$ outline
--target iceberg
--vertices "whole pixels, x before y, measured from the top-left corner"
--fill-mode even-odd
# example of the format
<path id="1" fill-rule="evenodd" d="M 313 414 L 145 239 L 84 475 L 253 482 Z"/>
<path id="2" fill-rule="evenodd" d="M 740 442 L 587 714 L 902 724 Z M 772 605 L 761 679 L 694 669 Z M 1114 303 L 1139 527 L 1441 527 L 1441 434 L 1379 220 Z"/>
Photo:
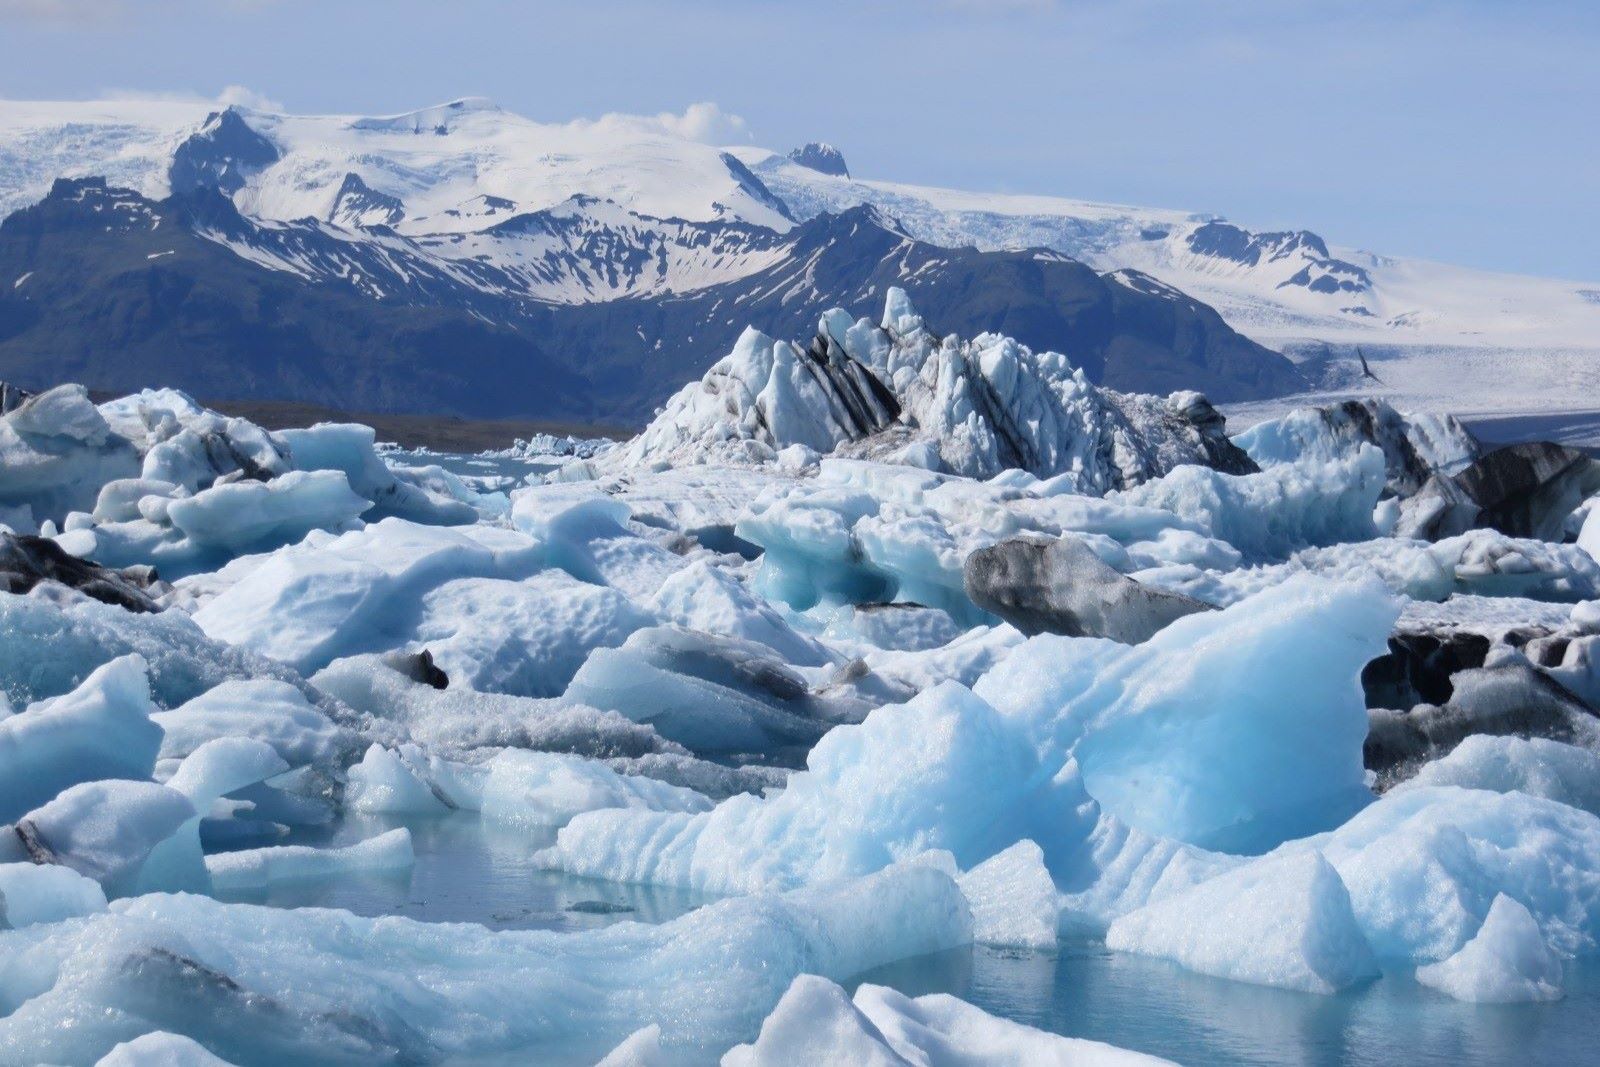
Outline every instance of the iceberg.
<path id="1" fill-rule="evenodd" d="M 95 1067 L 232 1067 L 228 1062 L 210 1054 L 202 1045 L 186 1037 L 157 1031 L 120 1044 L 95 1063 Z"/>
<path id="2" fill-rule="evenodd" d="M 1252 559 L 1279 560 L 1304 547 L 1372 540 L 1377 534 L 1372 515 L 1384 488 L 1384 459 L 1379 449 L 1364 445 L 1352 456 L 1323 463 L 1302 462 L 1271 467 L 1257 473 L 1230 474 L 1194 465 L 1181 466 L 1164 475 L 1123 491 L 1115 498 L 1132 505 L 1167 510 L 1195 525 L 1199 530 L 1231 545 Z"/>
<path id="3" fill-rule="evenodd" d="M 162 729 L 151 721 L 152 704 L 144 659 L 134 654 L 110 661 L 95 670 L 72 692 L 32 704 L 21 712 L 0 719 L 0 821 L 12 821 L 76 784 L 111 778 L 149 779 L 162 743 Z"/>
<path id="4" fill-rule="evenodd" d="M 1308 851 L 1262 860 L 1225 873 L 1117 918 L 1108 929 L 1105 943 L 1112 949 L 1172 959 L 1192 971 L 1248 982 L 1328 995 L 1379 975 L 1377 963 L 1352 910 L 1350 898 L 1338 873 L 1319 853 Z"/>
<path id="5" fill-rule="evenodd" d="M 1345 885 L 1361 929 L 1380 960 L 1423 963 L 1441 960 L 1459 951 L 1480 927 L 1497 895 L 1509 896 L 1531 911 L 1553 950 L 1568 955 L 1593 951 L 1600 936 L 1600 818 L 1563 804 L 1519 793 L 1500 793 L 1435 785 L 1388 794 L 1337 829 L 1286 848 L 1316 848 L 1338 872 Z"/>
<path id="6" fill-rule="evenodd" d="M 804 1063 L 846 1063 L 863 1067 L 909 1067 L 913 1065 L 1026 1063 L 1082 1067 L 1153 1067 L 1171 1062 L 1092 1041 L 1054 1035 L 992 1015 L 949 995 L 933 994 L 912 998 L 886 987 L 863 983 L 851 999 L 838 985 L 814 974 L 798 976 L 762 1025 L 757 1041 L 731 1049 L 722 1059 L 722 1067 L 784 1067 Z"/>
<path id="7" fill-rule="evenodd" d="M 1262 468 L 1308 461 L 1323 463 L 1340 460 L 1366 444 L 1378 447 L 1384 455 L 1387 491 L 1400 497 L 1414 495 L 1433 474 L 1454 475 L 1476 460 L 1480 451 L 1476 440 L 1454 416 L 1423 412 L 1402 413 L 1380 398 L 1345 401 L 1330 406 L 1297 408 L 1277 419 L 1261 422 L 1232 438 Z"/>
<path id="8" fill-rule="evenodd" d="M 1571 497 L 1591 467 L 1499 494 L 1504 527 L 1579 538 L 1550 542 L 1479 527 L 1435 541 L 1391 536 L 1444 491 L 1494 472 L 1456 423 L 1367 401 L 1293 413 L 1227 441 L 1221 416 L 1197 393 L 1145 398 L 1093 387 L 1066 359 L 995 336 L 940 338 L 896 290 L 876 323 L 828 311 L 805 347 L 752 333 L 630 444 L 573 453 L 565 468 L 513 453 L 465 457 L 378 446 L 370 428 L 340 424 L 271 432 L 163 390 L 94 406 L 81 389 L 51 390 L 0 415 L 0 520 L 25 531 L 0 545 L 0 960 L 0 1062 L 611 1062 L 1151 1062 L 1132 1053 L 1033 1030 L 952 998 L 848 986 L 888 963 L 983 944 L 975 965 L 1072 955 L 1080 937 L 1217 978 L 1327 996 L 1373 981 L 1484 1002 L 1559 997 L 1567 959 L 1600 953 L 1600 567 Z M 528 908 L 461 915 L 435 891 L 532 867 Z M 636 884 L 632 919 L 566 899 L 582 877 Z M 215 894 L 393 910 L 409 891 L 429 923 L 322 908 L 226 904 Z"/>
<path id="9" fill-rule="evenodd" d="M 326 879 L 358 872 L 410 870 L 414 862 L 410 830 L 400 827 L 349 846 L 321 848 L 298 846 L 276 846 L 257 849 L 219 853 L 206 857 L 205 864 L 215 889 L 225 891 L 260 889 L 275 883 Z"/>
<path id="10" fill-rule="evenodd" d="M 472 924 L 427 924 L 398 917 L 366 918 L 326 909 L 283 909 L 220 903 L 200 896 L 155 894 L 117 903 L 111 911 L 63 924 L 0 932 L 0 956 L 30 958 L 30 968 L 0 970 L 0 1002 L 17 1006 L 0 1019 L 0 1061 L 93 1062 L 122 1042 L 159 1030 L 190 1037 L 226 1059 L 244 1062 L 487 1059 L 530 1055 L 591 1063 L 646 1023 L 658 1023 L 665 1045 L 726 1047 L 754 1033 L 797 975 L 809 973 L 840 980 L 890 961 L 957 947 L 970 941 L 972 920 L 951 877 L 928 866 L 907 866 L 825 889 L 720 901 L 658 926 L 629 922 L 583 932 L 494 931 Z M 70 1015 L 83 1024 L 64 1028 L 53 1022 Z"/>
<path id="11" fill-rule="evenodd" d="M 1416 981 L 1463 1001 L 1500 1003 L 1556 1000 L 1562 997 L 1563 967 L 1561 959 L 1547 946 L 1537 923 L 1524 905 L 1501 893 L 1494 900 L 1477 934 L 1455 954 L 1438 962 L 1417 968 Z"/>
<path id="12" fill-rule="evenodd" d="M 1034 638 L 985 675 L 973 690 L 947 682 L 825 733 L 780 796 L 734 796 L 707 813 L 636 815 L 611 810 L 578 816 L 562 830 L 545 861 L 578 874 L 723 892 L 792 887 L 830 878 L 861 875 L 929 849 L 947 850 L 965 870 L 1026 837 L 1039 842 L 1053 875 L 1066 875 L 1096 821 L 1079 810 L 1087 800 L 1148 835 L 1206 847 L 1262 852 L 1288 839 L 1338 825 L 1371 800 L 1360 755 L 1368 721 L 1358 680 L 1362 664 L 1381 650 L 1399 607 L 1374 586 L 1340 586 L 1307 578 L 1291 582 L 1226 610 L 1182 618 L 1142 646 L 1053 637 Z M 1059 778 L 1072 760 L 1072 781 Z"/>
<path id="13" fill-rule="evenodd" d="M 253 650 L 309 674 L 339 657 L 390 648 L 405 641 L 417 598 L 450 580 L 467 577 L 526 577 L 543 564 L 540 544 L 510 531 L 484 526 L 457 528 L 425 526 L 391 518 L 336 537 L 312 540 L 272 553 L 194 613 L 194 620 L 209 636 Z"/>
<path id="14" fill-rule="evenodd" d="M 310 428 L 281 430 L 274 436 L 285 445 L 298 470 L 343 473 L 351 490 L 369 503 L 361 510 L 369 520 L 396 517 L 420 523 L 444 525 L 471 524 L 479 519 L 478 511 L 457 496 L 437 493 L 391 469 L 375 452 L 375 431 L 365 425 L 322 423 Z"/>
<path id="15" fill-rule="evenodd" d="M 998 853 L 958 877 L 957 881 L 972 910 L 975 942 L 997 946 L 1053 950 L 1057 942 L 1059 908 L 1058 893 L 1045 863 L 1042 849 L 1031 840 L 1023 840 Z"/>
<path id="16" fill-rule="evenodd" d="M 477 690 L 533 697 L 559 697 L 594 649 L 620 646 L 632 633 L 655 622 L 655 618 L 615 590 L 577 580 L 561 571 L 544 571 L 517 582 L 488 578 L 461 578 L 446 582 L 421 597 L 421 616 L 414 629 L 414 642 L 424 645 L 452 681 Z"/>
<path id="17" fill-rule="evenodd" d="M 742 464 L 774 462 L 786 447 L 908 462 L 979 479 L 1017 468 L 1041 477 L 1063 476 L 1079 491 L 1096 493 L 1137 484 L 1189 462 L 1239 473 L 1255 470 L 1254 462 L 1225 437 L 1223 417 L 1198 393 L 1175 393 L 1167 398 L 1122 394 L 1093 385 L 1058 352 L 1035 353 L 1011 338 L 986 332 L 966 343 L 951 334 L 941 338 L 926 327 L 903 289 L 889 288 L 880 326 L 833 308 L 823 314 L 809 348 L 777 340 L 747 328 L 730 354 L 670 399 L 652 423 L 630 443 L 601 457 L 609 465 L 646 468 L 654 464 Z"/>
<path id="18" fill-rule="evenodd" d="M 572 752 L 599 758 L 634 757 L 658 753 L 686 754 L 688 750 L 667 741 L 648 726 L 633 722 L 620 714 L 565 701 L 476 692 L 461 688 L 437 689 L 409 678 L 380 655 L 368 655 L 341 658 L 312 676 L 311 683 L 318 690 L 371 717 L 368 732 L 387 742 L 409 740 L 462 756 L 476 749 L 511 748 Z"/>
<path id="19" fill-rule="evenodd" d="M 94 914 L 106 910 L 106 896 L 99 883 L 67 867 L 29 862 L 0 862 L 0 930 L 14 929 L 41 923 L 55 923 L 69 918 Z"/>
<path id="20" fill-rule="evenodd" d="M 150 718 L 163 732 L 160 748 L 161 759 L 184 758 L 212 740 L 223 738 L 250 738 L 267 743 L 289 766 L 344 764 L 359 742 L 355 732 L 334 722 L 306 697 L 302 689 L 285 681 L 263 678 L 226 680 L 169 711 L 156 711 Z"/>
<path id="21" fill-rule="evenodd" d="M 21 405 L 0 416 L 0 467 L 6 474 L 0 481 L 0 510 L 25 513 L 30 527 L 36 522 L 61 521 L 72 511 L 91 510 L 103 484 L 118 479 L 139 475 L 140 455 L 129 441 L 116 435 L 80 385 L 62 385 L 28 398 Z M 34 533 L 36 529 L 17 529 L 19 533 Z"/>
<path id="22" fill-rule="evenodd" d="M 349 767 L 345 800 L 348 809 L 371 814 L 387 814 L 417 816 L 442 815 L 455 806 L 405 760 L 404 756 L 379 744 L 372 744 L 360 762 Z"/>
<path id="23" fill-rule="evenodd" d="M 1600 815 L 1600 755 L 1585 748 L 1547 739 L 1477 734 L 1465 738 L 1447 755 L 1424 765 L 1414 777 L 1395 786 L 1392 792 L 1437 786 L 1450 786 L 1507 793 L 1513 791 L 1554 801 Z"/>
<path id="24" fill-rule="evenodd" d="M 182 864 L 185 859 L 199 860 L 197 848 L 173 865 L 147 864 L 160 847 L 198 815 L 187 795 L 152 782 L 109 779 L 77 784 L 20 818 L 0 845 L 0 862 L 29 861 L 40 863 L 59 863 L 101 884 L 109 898 L 157 890 L 205 888 L 204 869 Z"/>
<path id="25" fill-rule="evenodd" d="M 830 701 L 812 696 L 805 681 L 766 646 L 732 637 L 719 637 L 675 627 L 654 627 L 634 632 L 620 647 L 596 649 L 579 669 L 565 695 L 568 700 L 617 713 L 650 726 L 666 738 L 699 753 L 769 753 L 815 742 L 835 723 L 859 718 L 866 708 L 844 697 Z"/>

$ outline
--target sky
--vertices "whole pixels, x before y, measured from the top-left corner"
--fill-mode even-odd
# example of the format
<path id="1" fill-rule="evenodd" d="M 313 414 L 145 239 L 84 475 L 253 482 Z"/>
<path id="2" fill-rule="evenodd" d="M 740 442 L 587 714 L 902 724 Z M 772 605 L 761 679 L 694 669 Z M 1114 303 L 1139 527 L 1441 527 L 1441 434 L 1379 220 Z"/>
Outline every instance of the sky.
<path id="1" fill-rule="evenodd" d="M 1336 244 L 1506 271 L 1600 281 L 1600 4 L 1585 0 L 688 0 L 526 0 L 0 0 L 0 98 L 85 99 L 112 93 L 221 94 L 280 104 L 293 112 L 391 114 L 474 94 L 538 120 L 561 121 L 611 112 L 688 114 L 687 133 L 783 150 L 812 139 L 838 144 L 856 176 L 984 190 L 1036 193 L 1216 213 L 1255 228 L 1311 228 Z"/>

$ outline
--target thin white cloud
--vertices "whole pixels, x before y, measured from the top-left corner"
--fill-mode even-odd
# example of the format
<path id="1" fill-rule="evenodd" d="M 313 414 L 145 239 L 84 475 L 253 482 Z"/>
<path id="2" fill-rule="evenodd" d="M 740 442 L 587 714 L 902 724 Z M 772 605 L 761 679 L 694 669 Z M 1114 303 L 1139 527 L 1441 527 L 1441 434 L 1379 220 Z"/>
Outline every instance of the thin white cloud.
<path id="1" fill-rule="evenodd" d="M 652 115 L 639 115 L 615 112 L 606 114 L 595 120 L 578 120 L 575 125 L 651 130 L 707 144 L 725 144 L 751 141 L 751 136 L 745 118 L 724 110 L 714 102 L 704 101 L 690 104 L 680 113 L 665 111 Z"/>
<path id="2" fill-rule="evenodd" d="M 708 143 L 725 143 L 737 140 L 748 140 L 749 134 L 746 121 L 741 116 L 723 111 L 717 103 L 707 101 L 692 103 L 680 115 L 669 112 L 658 113 L 655 118 L 664 128 L 688 139 Z"/>
<path id="3" fill-rule="evenodd" d="M 282 112 L 286 110 L 282 102 L 245 86 L 228 85 L 216 97 L 217 102 L 228 105 L 235 105 L 261 111 Z"/>
<path id="4" fill-rule="evenodd" d="M 229 85 L 214 96 L 190 91 L 174 91 L 116 88 L 103 89 L 94 96 L 98 99 L 109 100 L 144 101 L 206 105 L 236 105 L 256 110 L 283 113 L 286 109 L 280 101 L 244 86 Z"/>

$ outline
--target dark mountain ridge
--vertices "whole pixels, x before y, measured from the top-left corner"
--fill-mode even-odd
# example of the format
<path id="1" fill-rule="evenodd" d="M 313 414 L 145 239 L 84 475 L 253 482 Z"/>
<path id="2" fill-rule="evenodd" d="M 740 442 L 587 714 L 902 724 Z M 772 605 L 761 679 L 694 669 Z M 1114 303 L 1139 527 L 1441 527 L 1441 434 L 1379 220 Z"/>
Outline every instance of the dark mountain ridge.
<path id="1" fill-rule="evenodd" d="M 601 202 L 579 200 L 502 222 L 490 240 L 534 233 L 559 237 L 534 265 L 507 266 L 491 256 L 447 258 L 426 245 L 383 226 L 342 228 L 317 219 L 267 224 L 242 215 L 223 192 L 202 182 L 158 202 L 93 178 L 59 181 L 43 201 L 0 221 L 0 294 L 0 377 L 33 389 L 72 379 L 106 391 L 170 384 L 200 395 L 322 404 L 340 409 L 638 424 L 670 393 L 721 357 L 748 324 L 779 337 L 806 337 L 829 306 L 875 317 L 889 286 L 904 286 L 931 323 L 965 336 L 992 329 L 1065 354 L 1094 381 L 1127 390 L 1199 389 L 1222 401 L 1291 392 L 1301 384 L 1292 363 L 1236 333 L 1208 306 L 1133 271 L 1105 274 L 1050 251 L 982 252 L 915 241 L 870 207 L 820 216 L 781 235 L 742 223 L 644 219 L 624 227 L 582 214 Z M 762 256 L 766 265 L 698 289 L 559 303 L 531 298 L 529 279 L 585 277 L 599 287 L 662 270 L 673 247 Z"/>

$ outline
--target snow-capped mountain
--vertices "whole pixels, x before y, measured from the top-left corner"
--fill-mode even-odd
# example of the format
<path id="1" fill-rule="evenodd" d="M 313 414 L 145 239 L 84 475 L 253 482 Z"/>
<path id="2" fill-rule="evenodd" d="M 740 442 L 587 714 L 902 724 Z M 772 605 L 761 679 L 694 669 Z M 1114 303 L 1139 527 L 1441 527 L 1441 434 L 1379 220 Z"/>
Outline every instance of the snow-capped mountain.
<path id="1" fill-rule="evenodd" d="M 737 153 L 798 218 L 868 203 L 896 218 L 905 231 L 928 242 L 992 249 L 1044 246 L 1106 271 L 1127 267 L 1147 273 L 1213 306 L 1235 329 L 1297 360 L 1315 391 L 1326 396 L 1382 392 L 1414 405 L 1443 407 L 1474 414 L 1593 409 L 1592 384 L 1600 370 L 1600 284 L 1486 272 L 1340 247 L 1309 231 L 1257 232 L 1209 214 L 1110 205 L 1055 197 L 977 193 L 857 178 L 818 170 L 793 156 L 743 148 Z M 1363 376 L 1358 345 L 1377 378 Z M 1286 405 L 1253 406 L 1262 413 Z"/>
<path id="2" fill-rule="evenodd" d="M 42 197 L 55 177 L 98 176 L 156 199 L 202 182 L 223 189 L 246 213 L 269 220 L 329 219 L 352 192 L 384 206 L 385 223 L 409 234 L 474 230 L 515 213 L 549 208 L 577 194 L 609 200 L 643 215 L 699 221 L 738 220 L 783 231 L 791 224 L 787 210 L 733 154 L 671 133 L 650 120 L 620 116 L 563 124 L 538 124 L 480 99 L 464 99 L 396 116 L 298 116 L 216 105 L 137 101 L 86 103 L 0 103 L 0 212 L 7 213 Z"/>
<path id="3" fill-rule="evenodd" d="M 106 191 L 125 189 L 151 211 L 174 195 L 191 232 L 256 266 L 318 286 L 336 282 L 372 299 L 463 312 L 484 323 L 525 332 L 546 306 L 599 309 L 563 317 L 587 322 L 575 363 L 631 369 L 666 349 L 652 372 L 699 375 L 747 323 L 783 337 L 804 332 L 803 319 L 832 304 L 863 308 L 896 284 L 963 335 L 1000 328 L 1039 348 L 1059 348 L 1110 385 L 1153 390 L 1195 386 L 1264 414 L 1285 394 L 1387 392 L 1410 404 L 1477 412 L 1580 408 L 1600 361 L 1600 286 L 1496 275 L 1342 249 L 1307 231 L 1256 232 L 1210 215 L 1099 204 L 1057 198 L 969 193 L 854 178 L 840 149 L 816 142 L 783 155 L 747 147 L 723 149 L 685 138 L 658 120 L 619 116 L 562 124 L 537 123 L 473 98 L 394 116 L 299 116 L 189 102 L 0 103 L 0 214 L 41 200 L 57 177 L 104 177 Z M 24 319 L 36 329 L 51 267 L 13 250 L 12 298 L 34 302 Z M 16 326 L 0 342 L 0 378 L 20 363 Z M 1072 278 L 1085 304 L 1045 306 L 1064 292 L 1040 277 Z M 1298 371 L 1231 336 L 1228 326 L 1298 362 Z M 614 409 L 634 419 L 649 411 L 638 396 Z M 677 379 L 665 379 L 653 396 L 662 400 Z M 682 336 L 650 333 L 669 322 Z M 1356 345 L 1374 372 L 1364 377 Z M 167 269 L 157 257 L 139 269 Z"/>

